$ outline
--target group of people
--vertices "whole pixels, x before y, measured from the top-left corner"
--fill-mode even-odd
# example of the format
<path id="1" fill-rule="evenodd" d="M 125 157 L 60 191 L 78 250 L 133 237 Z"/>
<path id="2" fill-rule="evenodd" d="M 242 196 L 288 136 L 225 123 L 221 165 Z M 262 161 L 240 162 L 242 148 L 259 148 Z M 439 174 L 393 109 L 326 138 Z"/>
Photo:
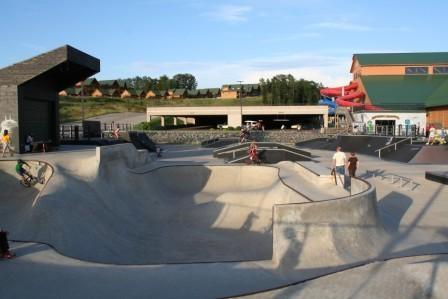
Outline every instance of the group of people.
<path id="1" fill-rule="evenodd" d="M 429 130 L 428 137 L 426 145 L 446 144 L 448 142 L 448 138 L 446 130 L 443 128 L 440 130 L 436 130 L 433 126 L 429 128 Z"/>
<path id="2" fill-rule="evenodd" d="M 3 132 L 3 134 L 0 139 L 1 139 L 2 151 L 2 157 L 3 159 L 8 152 L 11 157 L 14 155 L 15 150 L 13 146 L 12 145 L 11 134 L 10 136 L 9 130 L 5 129 Z M 30 133 L 26 135 L 24 147 L 24 152 L 34 152 L 36 148 L 37 144 L 34 140 L 34 136 Z"/>
<path id="3" fill-rule="evenodd" d="M 346 155 L 342 150 L 341 146 L 337 146 L 336 151 L 336 152 L 333 156 L 333 168 L 335 172 L 335 174 L 340 175 L 345 175 L 346 173 L 346 168 L 348 171 L 348 173 L 350 177 L 355 177 L 356 175 L 356 170 L 358 169 L 359 165 L 359 160 L 355 153 L 351 152 L 349 157 L 348 160 Z"/>

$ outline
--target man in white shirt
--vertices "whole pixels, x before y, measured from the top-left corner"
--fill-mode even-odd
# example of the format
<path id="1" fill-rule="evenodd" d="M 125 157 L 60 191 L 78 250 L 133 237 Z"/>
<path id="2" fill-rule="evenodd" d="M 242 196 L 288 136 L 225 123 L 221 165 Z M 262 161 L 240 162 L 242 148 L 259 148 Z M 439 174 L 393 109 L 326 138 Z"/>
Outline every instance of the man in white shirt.
<path id="1" fill-rule="evenodd" d="M 341 147 L 337 145 L 336 152 L 333 156 L 333 166 L 335 169 L 336 173 L 341 175 L 345 175 L 346 156 L 344 152 L 341 151 Z"/>

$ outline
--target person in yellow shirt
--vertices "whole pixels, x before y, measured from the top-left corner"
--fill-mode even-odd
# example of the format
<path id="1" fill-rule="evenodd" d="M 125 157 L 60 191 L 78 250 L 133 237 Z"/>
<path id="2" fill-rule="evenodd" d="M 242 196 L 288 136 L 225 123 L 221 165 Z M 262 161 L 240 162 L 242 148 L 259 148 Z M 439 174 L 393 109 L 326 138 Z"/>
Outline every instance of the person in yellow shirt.
<path id="1" fill-rule="evenodd" d="M 2 158 L 4 158 L 6 153 L 7 150 L 12 158 L 13 155 L 13 152 L 11 148 L 11 139 L 8 130 L 4 130 L 3 135 L 1 139 L 3 150 L 2 154 Z"/>

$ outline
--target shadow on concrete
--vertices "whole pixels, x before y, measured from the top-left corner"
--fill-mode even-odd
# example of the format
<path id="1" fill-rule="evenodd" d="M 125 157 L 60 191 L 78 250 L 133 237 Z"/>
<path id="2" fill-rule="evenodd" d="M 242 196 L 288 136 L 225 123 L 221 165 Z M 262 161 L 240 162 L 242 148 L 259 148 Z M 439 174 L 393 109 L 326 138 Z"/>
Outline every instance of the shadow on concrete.
<path id="1" fill-rule="evenodd" d="M 393 191 L 381 199 L 377 204 L 379 211 L 381 219 L 387 231 L 393 233 L 397 232 L 402 218 L 410 207 L 414 201 L 410 197 L 404 194 L 397 192 Z"/>

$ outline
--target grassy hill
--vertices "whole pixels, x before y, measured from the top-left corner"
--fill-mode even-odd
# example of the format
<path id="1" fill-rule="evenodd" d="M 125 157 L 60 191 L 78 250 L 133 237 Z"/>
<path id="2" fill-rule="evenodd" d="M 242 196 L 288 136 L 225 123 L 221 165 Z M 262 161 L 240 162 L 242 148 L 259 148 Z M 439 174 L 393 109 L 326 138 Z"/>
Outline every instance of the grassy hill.
<path id="1" fill-rule="evenodd" d="M 152 99 L 148 100 L 144 99 L 131 99 L 109 98 L 99 98 L 87 97 L 83 98 L 79 97 L 60 97 L 60 118 L 61 122 L 68 122 L 77 121 L 82 119 L 82 106 L 84 106 L 84 117 L 87 118 L 113 113 L 126 112 L 146 112 L 147 106 L 239 106 L 240 104 L 239 99 L 212 99 L 208 98 L 204 99 L 182 99 L 170 100 L 160 99 L 156 100 Z M 242 98 L 243 105 L 263 105 L 261 97 Z"/>

